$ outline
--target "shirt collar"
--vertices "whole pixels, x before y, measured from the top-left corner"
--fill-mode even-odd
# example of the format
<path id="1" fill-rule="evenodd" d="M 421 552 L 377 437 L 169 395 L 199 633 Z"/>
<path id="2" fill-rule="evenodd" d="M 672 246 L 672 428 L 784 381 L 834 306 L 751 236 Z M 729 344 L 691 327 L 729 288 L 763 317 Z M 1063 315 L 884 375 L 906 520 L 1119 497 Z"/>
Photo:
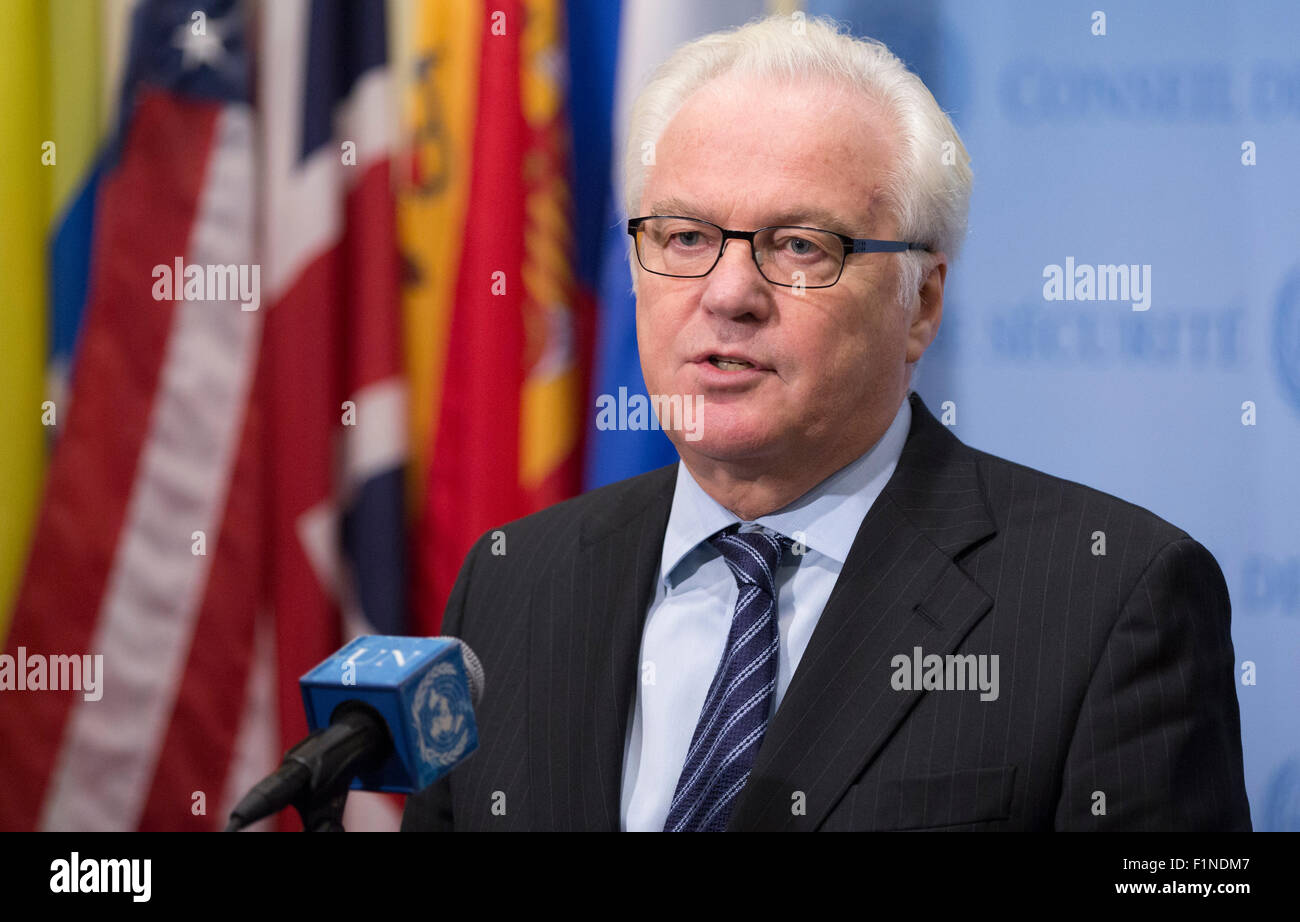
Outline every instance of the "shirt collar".
<path id="1" fill-rule="evenodd" d="M 893 473 L 902 452 L 911 423 L 910 401 L 905 398 L 889 427 L 872 448 L 784 508 L 751 523 L 801 540 L 808 550 L 820 553 L 843 565 L 863 519 Z M 717 532 L 738 522 L 738 518 L 706 493 L 695 480 L 683 462 L 679 461 L 678 474 L 663 546 L 661 580 L 670 581 L 673 571 L 693 550 Z"/>

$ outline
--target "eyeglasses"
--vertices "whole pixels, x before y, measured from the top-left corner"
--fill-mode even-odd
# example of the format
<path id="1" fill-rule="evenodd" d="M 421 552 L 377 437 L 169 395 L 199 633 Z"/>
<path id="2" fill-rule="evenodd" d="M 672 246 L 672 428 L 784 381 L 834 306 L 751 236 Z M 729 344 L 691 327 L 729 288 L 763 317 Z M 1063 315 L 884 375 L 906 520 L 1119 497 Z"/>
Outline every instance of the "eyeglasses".
<path id="1" fill-rule="evenodd" d="M 729 230 L 703 220 L 679 216 L 644 216 L 629 220 L 627 230 L 634 240 L 638 261 L 645 270 L 654 274 L 678 278 L 699 278 L 708 275 L 720 260 L 727 240 L 733 238 L 747 240 L 751 246 L 751 255 L 760 274 L 771 284 L 792 288 L 826 288 L 835 285 L 842 273 L 846 257 L 852 253 L 899 252 L 931 249 L 925 244 L 857 238 L 822 229 L 798 226 L 771 226 L 752 231 Z"/>

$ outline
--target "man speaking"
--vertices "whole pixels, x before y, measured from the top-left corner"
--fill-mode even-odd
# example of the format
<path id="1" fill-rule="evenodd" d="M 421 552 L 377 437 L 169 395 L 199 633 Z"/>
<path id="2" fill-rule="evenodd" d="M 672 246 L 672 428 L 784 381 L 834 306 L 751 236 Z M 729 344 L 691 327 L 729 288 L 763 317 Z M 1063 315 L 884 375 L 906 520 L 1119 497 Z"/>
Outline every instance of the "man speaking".
<path id="1" fill-rule="evenodd" d="M 1227 589 L 1215 559 L 1193 538 L 1147 511 L 1097 491 L 967 448 L 910 391 L 914 368 L 940 329 L 946 272 L 963 239 L 972 177 L 962 142 L 926 87 L 880 43 L 855 39 L 822 22 L 773 18 L 685 44 L 656 73 L 632 110 L 626 176 L 640 358 L 647 388 L 660 407 L 699 400 L 693 432 L 662 418 L 681 463 L 596 490 L 484 535 L 467 556 L 445 614 L 444 632 L 466 639 L 497 681 L 479 710 L 480 751 L 454 774 L 408 800 L 402 828 L 489 830 L 1249 830 Z"/>

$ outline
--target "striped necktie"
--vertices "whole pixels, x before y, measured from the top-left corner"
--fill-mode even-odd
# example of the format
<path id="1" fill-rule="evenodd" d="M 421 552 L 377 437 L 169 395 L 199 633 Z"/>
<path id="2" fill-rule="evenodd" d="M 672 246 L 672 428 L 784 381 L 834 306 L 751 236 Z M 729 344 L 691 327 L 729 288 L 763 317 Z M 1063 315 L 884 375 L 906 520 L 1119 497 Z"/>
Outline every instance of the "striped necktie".
<path id="1" fill-rule="evenodd" d="M 751 769 L 766 730 L 768 715 L 776 688 L 779 640 L 774 575 L 790 539 L 759 531 L 740 533 L 730 528 L 709 540 L 722 553 L 737 583 L 739 592 L 725 651 L 704 703 L 664 827 L 666 831 L 722 831 Z"/>

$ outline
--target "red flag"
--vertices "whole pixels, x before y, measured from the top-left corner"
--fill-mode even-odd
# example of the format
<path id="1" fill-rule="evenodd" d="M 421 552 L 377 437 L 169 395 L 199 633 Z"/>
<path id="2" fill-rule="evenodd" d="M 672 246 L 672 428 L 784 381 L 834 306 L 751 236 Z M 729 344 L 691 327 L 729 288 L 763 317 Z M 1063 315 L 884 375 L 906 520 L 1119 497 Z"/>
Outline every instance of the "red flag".
<path id="1" fill-rule="evenodd" d="M 419 544 L 419 627 L 434 633 L 465 553 L 484 531 L 578 493 L 580 486 L 581 439 L 591 334 L 590 305 L 577 305 L 572 274 L 567 124 L 562 79 L 553 66 L 564 59 L 560 2 L 530 3 L 526 19 L 522 3 L 499 3 L 485 13 L 480 52 L 478 103 L 462 251 Z"/>

